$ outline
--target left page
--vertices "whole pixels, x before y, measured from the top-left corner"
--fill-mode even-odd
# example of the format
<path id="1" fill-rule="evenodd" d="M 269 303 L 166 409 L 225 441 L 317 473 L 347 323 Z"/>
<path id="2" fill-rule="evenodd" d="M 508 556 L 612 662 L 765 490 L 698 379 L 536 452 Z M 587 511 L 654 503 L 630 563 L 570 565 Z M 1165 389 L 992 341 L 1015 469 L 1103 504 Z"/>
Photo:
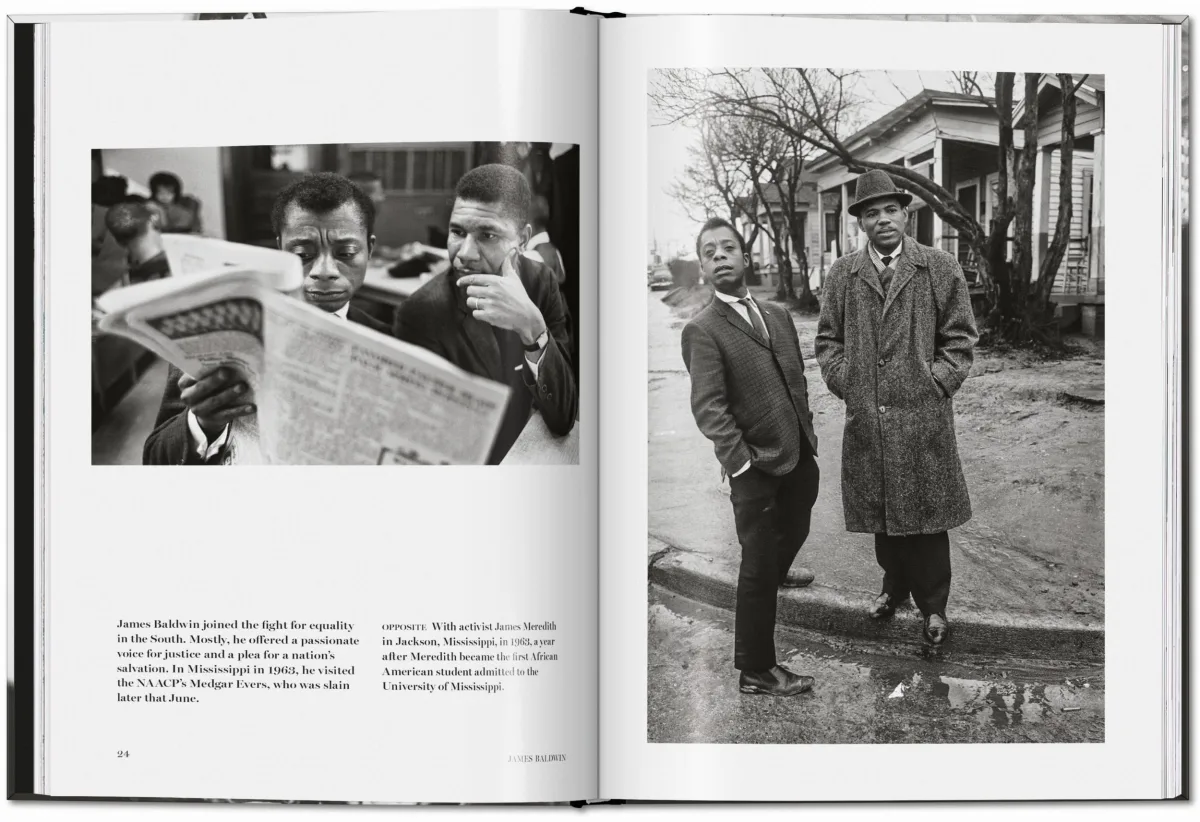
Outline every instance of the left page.
<path id="1" fill-rule="evenodd" d="M 597 696 L 596 23 L 570 14 L 466 11 L 128 23 L 50 23 L 44 30 L 46 78 L 45 249 L 39 335 L 44 392 L 42 655 L 39 791 L 53 796 L 230 798 L 346 802 L 561 802 L 597 796 Z M 383 465 L 231 465 L 221 458 L 238 435 L 237 385 L 177 371 L 138 346 L 110 335 L 87 337 L 89 298 L 145 280 L 187 276 L 192 264 L 155 244 L 174 233 L 284 250 L 301 259 L 304 286 L 275 313 L 283 325 L 319 309 L 384 344 L 387 335 L 511 394 L 486 465 L 406 466 L 402 447 Z M 375 427 L 386 417 L 434 430 L 454 397 L 455 385 L 431 386 L 443 404 L 371 394 L 371 362 L 332 374 L 331 334 L 281 335 L 289 398 L 319 421 L 326 385 L 339 379 L 373 400 L 343 408 L 336 423 Z M 309 445 L 328 435 L 295 416 L 280 434 Z M 81 230 L 91 197 L 93 292 L 78 280 L 88 258 Z M 169 55 L 178 72 L 146 71 L 146 43 Z M 87 421 L 84 383 L 91 381 L 93 416 Z M 353 60 L 330 62 L 352 43 Z"/>

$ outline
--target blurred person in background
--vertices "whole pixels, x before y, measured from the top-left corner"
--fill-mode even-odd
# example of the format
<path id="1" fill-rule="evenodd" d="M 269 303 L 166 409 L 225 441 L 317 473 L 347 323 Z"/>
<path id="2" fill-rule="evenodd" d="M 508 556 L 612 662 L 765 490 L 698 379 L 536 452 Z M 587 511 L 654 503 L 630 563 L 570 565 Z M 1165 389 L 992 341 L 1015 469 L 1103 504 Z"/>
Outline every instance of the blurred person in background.
<path id="1" fill-rule="evenodd" d="M 348 179 L 362 190 L 372 202 L 377 212 L 381 209 L 387 198 L 381 177 L 376 173 L 369 171 L 356 171 L 347 175 Z"/>
<path id="2" fill-rule="evenodd" d="M 373 204 L 377 217 L 386 202 L 387 197 L 382 178 L 377 174 L 371 171 L 355 171 L 347 175 L 347 179 L 360 189 Z M 372 257 L 380 260 L 393 261 L 402 259 L 403 247 L 391 247 L 376 243 Z"/>
<path id="3" fill-rule="evenodd" d="M 565 280 L 565 270 L 561 254 L 551 240 L 549 229 L 550 208 L 546 197 L 537 194 L 532 200 L 531 223 L 533 235 L 526 245 L 525 255 L 536 261 L 543 262 L 554 274 L 556 282 L 561 287 Z"/>
<path id="4" fill-rule="evenodd" d="M 395 264 L 389 268 L 389 275 L 396 277 L 417 276 L 424 273 L 437 273 L 448 268 L 448 252 L 443 248 L 437 248 L 418 241 L 411 241 L 395 248 L 377 243 L 373 258 Z M 382 179 L 378 174 L 370 171 L 357 171 L 349 174 L 348 179 L 361 189 L 373 203 L 378 213 L 382 208 L 387 199 Z"/>
<path id="5" fill-rule="evenodd" d="M 120 203 L 108 209 L 105 219 L 106 227 L 120 246 L 126 251 L 130 285 L 169 276 L 170 272 L 155 214 L 147 204 L 131 198 L 128 202 Z"/>
<path id="6" fill-rule="evenodd" d="M 200 214 L 201 204 L 195 197 L 183 194 L 180 178 L 170 172 L 160 172 L 153 175 L 149 181 L 150 197 L 163 209 L 165 220 L 161 230 L 166 233 L 191 233 L 198 234 L 202 232 L 202 226 Z"/>
<path id="7" fill-rule="evenodd" d="M 127 179 L 117 176 L 105 176 L 101 151 L 92 150 L 92 185 L 91 189 L 92 209 L 91 234 L 92 268 L 92 295 L 96 296 L 121 282 L 128 269 L 126 253 L 107 228 L 106 217 L 108 210 L 126 197 Z"/>

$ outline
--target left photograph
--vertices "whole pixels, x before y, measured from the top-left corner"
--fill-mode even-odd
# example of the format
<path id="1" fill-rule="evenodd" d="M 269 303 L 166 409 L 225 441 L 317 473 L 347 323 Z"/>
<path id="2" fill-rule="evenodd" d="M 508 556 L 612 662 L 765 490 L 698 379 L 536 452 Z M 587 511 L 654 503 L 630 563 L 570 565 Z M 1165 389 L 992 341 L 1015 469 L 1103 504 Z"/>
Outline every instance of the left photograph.
<path id="1" fill-rule="evenodd" d="M 470 141 L 454 143 L 363 143 L 171 148 L 93 148 L 92 153 L 92 464 L 97 465 L 377 464 L 446 465 L 578 464 L 579 147 L 570 144 Z"/>

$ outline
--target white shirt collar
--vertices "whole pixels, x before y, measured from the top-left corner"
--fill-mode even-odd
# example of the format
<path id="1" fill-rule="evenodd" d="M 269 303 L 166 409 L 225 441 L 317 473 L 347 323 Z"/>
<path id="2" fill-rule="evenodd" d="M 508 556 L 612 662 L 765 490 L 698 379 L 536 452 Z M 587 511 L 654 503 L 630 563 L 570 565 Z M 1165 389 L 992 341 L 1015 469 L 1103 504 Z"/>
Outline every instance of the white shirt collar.
<path id="1" fill-rule="evenodd" d="M 533 236 L 526 245 L 528 249 L 532 249 L 541 244 L 551 242 L 550 238 L 547 232 L 543 231 Z"/>
<path id="2" fill-rule="evenodd" d="M 348 302 L 336 311 L 333 313 L 343 319 L 348 319 L 349 302 Z"/>
<path id="3" fill-rule="evenodd" d="M 718 290 L 714 289 L 715 295 L 724 302 L 730 304 L 739 304 L 742 298 L 735 297 L 724 293 Z M 747 296 L 749 296 L 749 292 L 747 292 Z"/>
<path id="4" fill-rule="evenodd" d="M 894 261 L 900 256 L 903 250 L 903 238 L 900 244 L 887 255 Z M 875 257 L 881 260 L 884 255 L 873 243 L 869 243 L 872 251 Z"/>

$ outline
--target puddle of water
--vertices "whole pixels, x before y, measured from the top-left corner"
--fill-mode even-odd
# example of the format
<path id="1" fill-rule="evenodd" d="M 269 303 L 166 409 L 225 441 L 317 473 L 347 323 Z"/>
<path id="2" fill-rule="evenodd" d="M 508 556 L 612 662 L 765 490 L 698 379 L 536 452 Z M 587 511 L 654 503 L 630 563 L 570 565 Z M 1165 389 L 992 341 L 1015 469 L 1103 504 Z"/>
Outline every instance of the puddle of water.
<path id="1" fill-rule="evenodd" d="M 863 676 L 874 680 L 877 690 L 887 701 L 922 702 L 930 698 L 947 706 L 953 712 L 971 717 L 981 726 L 1003 728 L 1043 722 L 1052 715 L 1067 714 L 1096 708 L 1095 692 L 1088 683 L 1006 680 L 989 680 L 940 675 L 935 671 L 908 671 L 890 659 L 877 665 L 861 660 L 856 663 L 845 660 L 835 653 L 826 658 L 842 661 L 844 666 L 855 669 Z M 790 649 L 793 660 L 803 669 L 804 652 Z"/>
<path id="2" fill-rule="evenodd" d="M 1080 709 L 1084 707 L 1079 689 L 1067 685 L 1012 682 L 991 682 L 942 676 L 930 686 L 934 695 L 947 701 L 952 709 L 973 716 L 980 725 L 990 725 L 1003 727 L 1025 723 L 1039 723 L 1050 713 L 1063 713 L 1065 709 Z"/>
<path id="3" fill-rule="evenodd" d="M 866 698 L 866 709 L 908 712 L 913 716 L 944 715 L 945 710 L 971 719 L 981 727 L 1002 729 L 1041 724 L 1058 717 L 1080 714 L 1093 718 L 1104 716 L 1103 669 L 1057 665 L 1043 661 L 958 656 L 944 648 L 923 648 L 914 655 L 912 649 L 842 640 L 812 632 L 784 629 L 778 633 L 780 663 L 796 671 L 812 673 L 844 688 L 849 683 L 861 683 L 862 690 L 850 690 Z M 656 606 L 689 622 L 689 637 L 700 625 L 722 633 L 721 642 L 732 643 L 732 615 L 674 596 L 669 604 Z"/>

